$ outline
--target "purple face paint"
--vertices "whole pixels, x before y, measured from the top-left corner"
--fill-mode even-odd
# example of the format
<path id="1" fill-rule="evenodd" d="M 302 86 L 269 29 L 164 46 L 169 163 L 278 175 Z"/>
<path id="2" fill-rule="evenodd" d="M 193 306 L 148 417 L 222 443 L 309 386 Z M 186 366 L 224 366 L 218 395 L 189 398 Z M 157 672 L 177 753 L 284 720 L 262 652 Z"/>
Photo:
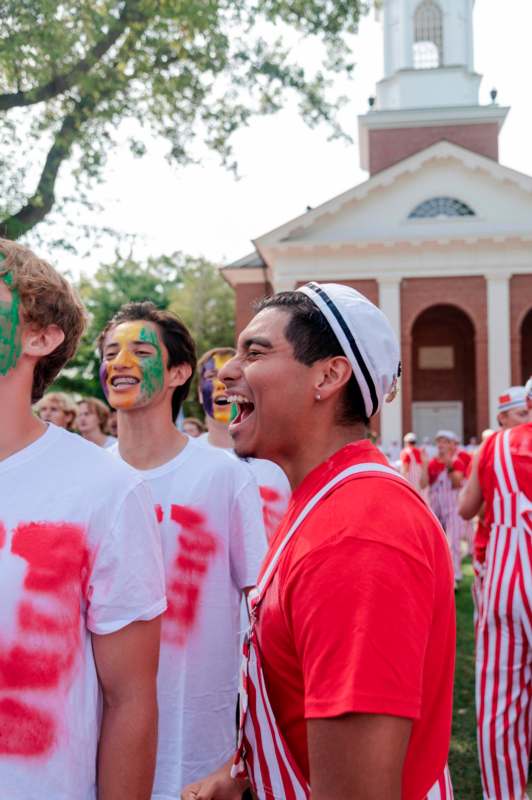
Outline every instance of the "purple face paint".
<path id="1" fill-rule="evenodd" d="M 100 383 L 106 399 L 108 399 L 109 393 L 107 382 L 107 367 L 105 362 L 102 362 L 99 369 L 99 377 Z"/>
<path id="2" fill-rule="evenodd" d="M 210 357 L 202 366 L 199 387 L 202 405 L 205 412 L 208 416 L 213 417 L 214 415 L 213 393 L 214 389 L 213 381 L 211 377 L 205 377 L 215 370 L 215 365 L 214 358 Z"/>

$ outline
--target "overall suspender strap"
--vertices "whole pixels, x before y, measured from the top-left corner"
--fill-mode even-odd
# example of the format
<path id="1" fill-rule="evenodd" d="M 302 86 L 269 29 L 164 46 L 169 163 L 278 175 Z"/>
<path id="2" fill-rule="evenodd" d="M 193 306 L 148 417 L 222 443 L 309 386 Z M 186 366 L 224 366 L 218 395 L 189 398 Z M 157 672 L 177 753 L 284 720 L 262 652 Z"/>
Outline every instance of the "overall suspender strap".
<path id="1" fill-rule="evenodd" d="M 394 469 L 379 463 L 368 462 L 348 467 L 333 478 L 312 497 L 300 513 L 277 548 L 262 577 L 253 592 L 253 599 L 256 600 L 262 597 L 272 578 L 279 561 L 285 549 L 301 524 L 319 502 L 326 495 L 340 483 L 350 477 L 363 473 L 372 473 L 390 476 L 403 482 L 411 489 L 409 482 Z"/>

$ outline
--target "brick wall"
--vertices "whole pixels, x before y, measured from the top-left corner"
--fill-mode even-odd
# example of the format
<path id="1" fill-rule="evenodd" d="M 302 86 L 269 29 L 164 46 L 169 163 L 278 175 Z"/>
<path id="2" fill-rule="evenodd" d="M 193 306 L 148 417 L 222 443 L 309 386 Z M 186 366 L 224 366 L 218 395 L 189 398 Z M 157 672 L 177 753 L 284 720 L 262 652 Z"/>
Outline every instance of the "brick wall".
<path id="1" fill-rule="evenodd" d="M 253 315 L 253 303 L 273 293 L 272 288 L 268 282 L 259 282 L 261 283 L 240 284 L 235 287 L 235 340 L 239 334 L 246 326 Z"/>
<path id="2" fill-rule="evenodd" d="M 374 130 L 369 130 L 369 171 L 372 175 L 440 141 L 445 140 L 492 159 L 498 162 L 498 123 L 484 123 L 483 124 L 447 125 L 413 128 L 405 128 Z"/>
<path id="3" fill-rule="evenodd" d="M 440 396 L 427 399 L 459 399 L 464 401 L 468 427 L 474 427 L 471 436 L 488 427 L 489 415 L 486 305 L 486 283 L 483 277 L 464 276 L 459 278 L 435 278 L 403 279 L 401 286 L 401 345 L 403 365 L 402 391 L 403 395 L 403 430 L 411 430 L 412 424 L 411 406 L 413 399 L 421 400 L 425 397 L 414 397 L 414 390 L 424 392 L 420 384 L 414 385 L 416 373 L 414 351 L 419 345 L 413 338 L 415 322 L 423 312 L 432 307 L 444 305 L 455 307 L 449 315 L 449 324 L 457 324 L 456 308 L 467 315 L 469 324 L 474 333 L 473 352 L 468 355 L 466 346 L 459 355 L 462 370 L 471 369 L 474 361 L 476 377 L 471 374 L 470 381 L 475 384 L 472 400 L 469 391 L 468 396 L 444 398 Z M 449 343 L 460 349 L 460 336 L 449 334 Z M 460 327 L 461 336 L 466 335 L 467 323 L 462 320 Z M 431 338 L 432 334 L 422 332 L 422 336 Z M 446 344 L 435 338 L 434 344 Z M 458 388 L 455 384 L 452 389 L 455 394 Z M 445 387 L 439 389 L 445 391 Z"/>
<path id="4" fill-rule="evenodd" d="M 512 367 L 511 372 L 513 385 L 517 385 L 528 379 L 532 373 L 532 319 L 529 315 L 532 310 L 532 274 L 513 276 L 510 281 L 511 340 L 511 353 Z"/>

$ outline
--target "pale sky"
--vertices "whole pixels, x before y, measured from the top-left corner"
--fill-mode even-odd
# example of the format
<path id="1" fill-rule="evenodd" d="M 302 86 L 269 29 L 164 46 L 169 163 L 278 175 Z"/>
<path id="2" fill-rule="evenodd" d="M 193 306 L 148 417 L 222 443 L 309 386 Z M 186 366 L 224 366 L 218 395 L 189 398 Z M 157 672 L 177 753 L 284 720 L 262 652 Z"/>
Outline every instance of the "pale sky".
<path id="1" fill-rule="evenodd" d="M 241 178 L 237 180 L 220 165 L 214 155 L 209 155 L 201 167 L 171 167 L 164 158 L 165 143 L 154 140 L 147 156 L 140 160 L 132 157 L 125 146 L 111 153 L 103 182 L 92 194 L 104 209 L 103 217 L 98 214 L 98 222 L 140 237 L 134 252 L 139 258 L 180 250 L 194 256 L 203 255 L 221 265 L 253 251 L 250 240 L 302 213 L 307 205 L 316 206 L 368 178 L 359 166 L 357 116 L 367 110 L 367 98 L 375 93 L 375 84 L 382 76 L 382 27 L 372 14 L 361 22 L 354 49 L 355 78 L 339 87 L 351 100 L 339 118 L 354 142 L 328 141 L 329 130 L 324 126 L 311 131 L 299 118 L 295 107 L 270 117 L 255 119 L 232 140 Z M 481 103 L 489 103 L 489 90 L 497 87 L 499 104 L 512 107 L 500 138 L 500 162 L 505 165 L 532 175 L 532 116 L 531 87 L 532 65 L 532 3 L 528 0 L 477 0 L 475 11 L 475 67 L 484 77 L 481 87 Z M 84 260 L 66 254 L 60 259 L 65 270 L 91 272 L 107 257 L 111 259 L 114 245 L 106 245 Z M 53 235 L 62 234 L 58 225 Z M 52 259 L 58 263 L 57 252 Z"/>

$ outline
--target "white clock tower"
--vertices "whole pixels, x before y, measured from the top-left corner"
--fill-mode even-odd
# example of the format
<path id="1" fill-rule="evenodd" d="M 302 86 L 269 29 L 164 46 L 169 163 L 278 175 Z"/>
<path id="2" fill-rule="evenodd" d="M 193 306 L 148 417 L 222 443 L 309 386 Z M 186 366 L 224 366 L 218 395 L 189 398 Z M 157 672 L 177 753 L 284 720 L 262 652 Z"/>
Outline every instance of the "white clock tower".
<path id="1" fill-rule="evenodd" d="M 384 78 L 378 83 L 369 113 L 359 118 L 362 166 L 373 174 L 438 141 L 445 139 L 498 161 L 498 133 L 508 112 L 494 103 L 487 106 L 478 105 L 481 76 L 474 71 L 473 38 L 473 0 L 383 0 Z"/>

